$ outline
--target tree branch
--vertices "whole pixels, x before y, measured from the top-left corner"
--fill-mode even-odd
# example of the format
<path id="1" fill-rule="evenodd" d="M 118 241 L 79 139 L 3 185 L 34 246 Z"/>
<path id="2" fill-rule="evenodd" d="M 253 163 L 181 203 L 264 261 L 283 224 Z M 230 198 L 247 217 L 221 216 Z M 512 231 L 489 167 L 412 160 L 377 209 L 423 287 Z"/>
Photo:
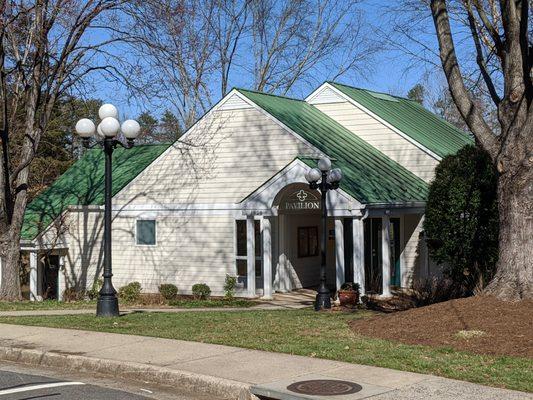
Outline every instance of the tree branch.
<path id="1" fill-rule="evenodd" d="M 499 146 L 497 140 L 477 107 L 472 100 L 465 86 L 458 62 L 453 41 L 447 8 L 445 0 L 431 0 L 431 10 L 438 38 L 441 62 L 450 90 L 452 96 L 462 116 L 465 120 L 469 128 L 482 146 L 491 156 L 493 160 L 497 157 Z"/>

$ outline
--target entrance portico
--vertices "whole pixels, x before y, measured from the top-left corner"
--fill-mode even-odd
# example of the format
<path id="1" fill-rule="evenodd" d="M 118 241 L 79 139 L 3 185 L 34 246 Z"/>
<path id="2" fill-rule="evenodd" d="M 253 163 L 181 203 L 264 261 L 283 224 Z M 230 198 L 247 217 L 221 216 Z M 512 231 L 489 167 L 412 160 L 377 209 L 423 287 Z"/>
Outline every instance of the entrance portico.
<path id="1" fill-rule="evenodd" d="M 270 299 L 273 291 L 286 292 L 307 287 L 316 287 L 319 281 L 320 256 L 319 252 L 320 234 L 320 212 L 321 208 L 319 192 L 310 189 L 304 177 L 308 167 L 300 160 L 294 160 L 291 164 L 245 199 L 243 208 L 248 221 L 260 220 L 262 241 L 263 285 L 263 296 Z M 345 281 L 345 258 L 357 255 L 357 260 L 349 262 L 357 272 L 354 276 L 363 287 L 364 272 L 363 258 L 360 246 L 353 246 L 355 250 L 349 255 L 344 253 L 345 219 L 360 220 L 362 216 L 359 203 L 341 190 L 328 194 L 328 235 L 327 284 L 333 289 L 338 289 Z M 253 253 L 251 247 L 248 252 L 247 281 L 247 295 L 258 293 L 248 282 L 257 282 L 255 278 L 255 259 L 249 255 Z M 250 221 L 246 243 L 256 242 L 252 239 L 252 223 Z"/>
<path id="2" fill-rule="evenodd" d="M 286 292 L 299 289 L 316 287 L 319 282 L 320 256 L 319 252 L 320 234 L 320 200 L 319 193 L 310 189 L 304 177 L 308 166 L 297 158 L 283 170 L 243 200 L 247 222 L 248 255 L 246 294 L 254 297 L 261 288 L 264 298 L 271 298 L 273 292 Z M 364 205 L 340 189 L 328 194 L 328 208 L 327 229 L 328 235 L 327 284 L 334 293 L 344 282 L 353 281 L 360 285 L 361 294 L 377 294 L 391 296 L 391 287 L 406 287 L 410 278 L 406 273 L 404 251 L 414 231 L 404 229 L 404 216 L 421 214 L 423 210 L 422 206 L 412 204 Z M 261 244 L 262 280 L 256 279 L 256 257 L 250 256 L 259 253 L 254 249 L 254 222 L 258 219 L 260 224 Z M 263 287 L 253 287 L 256 282 Z"/>

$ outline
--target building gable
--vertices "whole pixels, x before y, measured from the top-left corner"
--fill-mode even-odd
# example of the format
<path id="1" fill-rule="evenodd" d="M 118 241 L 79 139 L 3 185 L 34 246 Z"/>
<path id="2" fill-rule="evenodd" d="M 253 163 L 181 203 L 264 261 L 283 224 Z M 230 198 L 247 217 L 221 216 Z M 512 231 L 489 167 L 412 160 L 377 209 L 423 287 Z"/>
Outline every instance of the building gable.
<path id="1" fill-rule="evenodd" d="M 418 145 L 422 149 L 439 160 L 446 155 L 454 154 L 464 146 L 473 143 L 472 138 L 466 133 L 458 129 L 426 109 L 415 101 L 396 96 L 353 87 L 334 82 L 326 82 L 321 88 L 328 88 L 343 97 L 354 105 L 407 139 Z M 309 96 L 308 100 L 313 104 L 313 98 L 320 89 Z"/>
<path id="2" fill-rule="evenodd" d="M 321 156 L 320 152 L 276 122 L 263 110 L 237 91 L 233 90 L 193 126 L 161 157 L 113 198 L 117 208 L 140 207 L 181 208 L 185 203 L 194 207 L 211 204 L 228 205 L 237 203 L 252 191 L 298 156 Z"/>

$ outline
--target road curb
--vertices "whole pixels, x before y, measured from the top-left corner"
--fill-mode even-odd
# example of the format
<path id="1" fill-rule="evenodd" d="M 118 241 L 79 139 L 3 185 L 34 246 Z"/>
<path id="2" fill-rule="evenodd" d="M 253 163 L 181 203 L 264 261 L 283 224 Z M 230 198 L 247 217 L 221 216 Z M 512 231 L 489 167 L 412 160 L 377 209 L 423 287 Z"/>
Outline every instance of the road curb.
<path id="1" fill-rule="evenodd" d="M 178 386 L 183 389 L 191 392 L 208 395 L 220 398 L 235 400 L 259 400 L 250 391 L 251 384 L 185 371 L 176 370 L 158 366 L 138 363 L 96 358 L 74 354 L 17 347 L 0 346 L 0 360 L 9 361 L 35 366 L 44 366 L 67 370 L 75 370 L 81 372 L 95 372 L 110 376 L 126 379 L 147 382 L 169 386 Z"/>

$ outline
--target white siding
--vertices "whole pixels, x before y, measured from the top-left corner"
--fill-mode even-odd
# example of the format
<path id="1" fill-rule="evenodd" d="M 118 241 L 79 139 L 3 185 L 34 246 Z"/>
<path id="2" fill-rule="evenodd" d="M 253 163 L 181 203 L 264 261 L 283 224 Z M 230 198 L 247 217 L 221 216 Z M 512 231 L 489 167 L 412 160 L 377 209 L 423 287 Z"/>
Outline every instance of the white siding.
<path id="1" fill-rule="evenodd" d="M 65 222 L 66 230 L 64 234 L 68 247 L 68 251 L 65 261 L 65 283 L 66 287 L 72 287 L 82 290 L 91 288 L 97 276 L 101 276 L 103 264 L 103 211 L 88 210 L 70 211 L 65 214 Z"/>
<path id="2" fill-rule="evenodd" d="M 438 162 L 435 158 L 431 156 L 397 133 L 373 117 L 349 102 L 322 103 L 314 104 L 314 98 L 311 102 L 314 106 L 378 149 L 386 155 L 400 164 L 427 182 L 431 181 L 433 177 L 435 168 Z"/>
<path id="3" fill-rule="evenodd" d="M 316 154 L 309 146 L 296 138 L 256 109 L 240 109 L 231 111 L 217 111 L 212 118 L 201 121 L 184 139 L 185 144 L 178 144 L 164 153 L 113 199 L 114 209 L 127 205 L 145 205 L 163 209 L 170 204 L 236 204 L 288 164 L 297 156 Z M 157 292 L 160 283 L 175 283 L 181 293 L 190 293 L 194 283 L 207 283 L 215 294 L 221 295 L 226 274 L 235 274 L 234 221 L 232 211 L 228 210 L 226 215 L 196 214 L 167 211 L 143 213 L 143 218 L 155 218 L 157 222 L 157 244 L 153 246 L 139 246 L 135 244 L 135 215 L 122 211 L 113 219 L 113 281 L 117 289 L 132 281 L 140 281 L 144 292 Z M 67 262 L 67 286 L 91 287 L 97 271 L 101 274 L 102 259 L 102 212 L 70 212 L 68 214 L 68 231 L 66 235 L 69 251 Z"/>
<path id="4" fill-rule="evenodd" d="M 198 203 L 237 203 L 280 170 L 299 155 L 309 155 L 315 153 L 310 147 L 283 129 L 256 109 L 239 110 L 215 112 L 213 117 L 200 121 L 186 136 L 183 143 L 177 143 L 137 177 L 133 182 L 114 198 L 115 204 L 147 204 L 158 205 L 185 203 L 189 204 Z"/>
<path id="5" fill-rule="evenodd" d="M 157 292 L 160 283 L 172 283 L 177 285 L 180 293 L 190 293 L 192 285 L 196 283 L 207 283 L 215 294 L 222 294 L 224 281 L 226 274 L 235 274 L 234 248 L 234 218 L 230 216 L 202 216 L 190 217 L 175 216 L 156 217 L 157 241 L 156 246 L 140 246 L 135 244 L 135 217 L 119 216 L 113 221 L 113 262 L 114 282 L 118 288 L 132 281 L 139 281 L 145 292 Z"/>

